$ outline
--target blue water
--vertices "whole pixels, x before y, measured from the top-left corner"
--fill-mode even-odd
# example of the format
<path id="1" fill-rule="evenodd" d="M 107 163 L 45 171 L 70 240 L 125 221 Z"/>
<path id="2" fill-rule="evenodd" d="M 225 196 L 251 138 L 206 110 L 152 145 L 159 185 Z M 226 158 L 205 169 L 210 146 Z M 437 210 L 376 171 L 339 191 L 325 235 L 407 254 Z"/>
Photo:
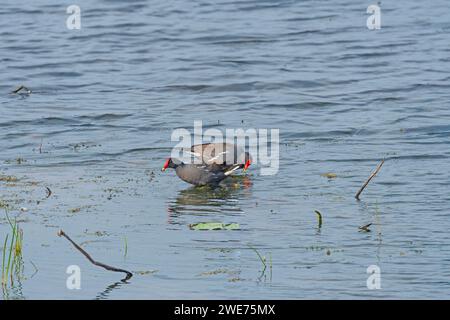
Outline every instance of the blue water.
<path id="1" fill-rule="evenodd" d="M 3 0 L 0 9 L 0 201 L 23 230 L 23 271 L 3 291 L 3 299 L 139 299 L 150 298 L 359 299 L 364 298 L 447 299 L 450 292 L 450 165 L 450 46 L 450 2 L 442 0 L 432 2 L 381 1 L 381 30 L 368 30 L 366 25 L 368 1 L 128 1 L 75 1 L 81 7 L 81 30 L 68 30 L 66 25 L 68 1 L 44 0 L 37 1 Z M 191 130 L 195 120 L 202 120 L 205 128 L 280 128 L 280 169 L 276 175 L 262 176 L 257 165 L 251 167 L 247 176 L 231 179 L 224 188 L 215 191 L 195 190 L 177 178 L 173 172 L 159 172 L 175 143 L 170 140 L 172 130 L 179 127 Z M 64 239 L 56 235 L 61 228 L 97 260 L 136 272 L 127 283 L 120 282 L 122 275 L 93 266 Z M 205 221 L 239 223 L 241 231 L 193 231 L 187 225 Z M 81 269 L 81 290 L 66 289 L 66 267 L 77 264 Z M 381 267 L 381 290 L 368 290 L 366 268 L 372 264 Z M 383 157 L 387 161 L 357 202 L 354 195 Z M 0 230 L 1 244 L 10 230 L 2 208 Z M 32 89 L 32 94 L 10 94 L 20 84 Z M 251 246 L 266 258 L 266 271 Z M 324 218 L 320 229 L 314 210 L 319 210 Z M 371 232 L 361 232 L 357 227 L 371 223 Z M 329 180 L 321 175 L 330 172 L 338 176 Z M 48 199 L 46 186 L 53 191 Z"/>

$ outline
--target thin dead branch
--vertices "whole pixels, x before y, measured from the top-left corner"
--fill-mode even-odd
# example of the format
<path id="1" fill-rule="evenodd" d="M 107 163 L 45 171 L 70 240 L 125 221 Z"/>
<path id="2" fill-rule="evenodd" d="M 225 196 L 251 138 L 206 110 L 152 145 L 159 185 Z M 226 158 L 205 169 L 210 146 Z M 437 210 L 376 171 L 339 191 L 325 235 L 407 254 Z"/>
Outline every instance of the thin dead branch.
<path id="1" fill-rule="evenodd" d="M 368 228 L 373 224 L 371 223 L 368 224 L 363 226 L 361 226 L 359 227 L 360 231 L 369 232 L 370 232 L 372 231 Z"/>
<path id="2" fill-rule="evenodd" d="M 58 236 L 62 236 L 66 238 L 68 241 L 72 243 L 75 248 L 79 251 L 93 264 L 97 266 L 99 266 L 107 270 L 115 272 L 121 272 L 126 274 L 126 278 L 123 280 L 127 280 L 130 279 L 133 275 L 132 273 L 126 270 L 110 266 L 96 261 L 83 249 L 77 244 L 62 230 L 58 231 Z"/>
<path id="3" fill-rule="evenodd" d="M 364 184 L 360 189 L 355 196 L 356 199 L 359 200 L 360 200 L 360 195 L 367 186 L 372 179 L 374 177 L 375 177 L 381 168 L 385 161 L 384 158 L 377 167 L 375 171 L 373 172 L 372 173 Z"/>
<path id="4" fill-rule="evenodd" d="M 49 198 L 52 194 L 52 192 L 50 188 L 49 187 L 45 187 L 47 192 L 46 198 Z"/>
<path id="5" fill-rule="evenodd" d="M 17 94 L 21 92 L 22 91 L 26 91 L 26 94 L 31 94 L 32 92 L 32 91 L 23 85 L 21 85 L 10 93 L 15 94 Z"/>

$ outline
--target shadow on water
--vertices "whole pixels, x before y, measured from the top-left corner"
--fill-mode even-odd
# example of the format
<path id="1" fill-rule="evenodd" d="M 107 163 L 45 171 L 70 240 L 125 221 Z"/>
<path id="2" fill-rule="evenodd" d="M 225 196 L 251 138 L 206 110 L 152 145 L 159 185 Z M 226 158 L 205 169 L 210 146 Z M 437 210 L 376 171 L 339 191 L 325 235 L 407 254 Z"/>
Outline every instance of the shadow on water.
<path id="1" fill-rule="evenodd" d="M 239 206 L 239 200 L 250 196 L 252 183 L 248 176 L 233 176 L 221 183 L 218 187 L 214 188 L 208 186 L 196 187 L 192 187 L 179 191 L 178 195 L 168 203 L 168 224 L 180 224 L 179 218 L 184 215 L 206 216 L 212 213 L 223 213 L 231 215 L 244 213 Z"/>

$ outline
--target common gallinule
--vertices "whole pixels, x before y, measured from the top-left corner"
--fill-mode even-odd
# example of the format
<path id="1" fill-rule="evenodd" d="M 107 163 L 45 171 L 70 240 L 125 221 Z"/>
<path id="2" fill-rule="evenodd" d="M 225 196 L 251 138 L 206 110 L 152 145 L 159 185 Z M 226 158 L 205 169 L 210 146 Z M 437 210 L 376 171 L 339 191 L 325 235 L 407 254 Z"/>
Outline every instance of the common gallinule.
<path id="1" fill-rule="evenodd" d="M 228 171 L 233 169 L 236 165 L 246 171 L 250 165 L 252 161 L 251 155 L 241 147 L 237 145 L 229 143 L 206 143 L 192 146 L 190 151 L 197 157 L 201 159 L 202 163 L 216 170 Z"/>
<path id="2" fill-rule="evenodd" d="M 224 179 L 239 167 L 237 165 L 235 169 L 228 170 L 226 171 L 218 170 L 214 167 L 204 165 L 186 164 L 180 161 L 179 163 L 174 162 L 171 157 L 166 161 L 162 169 L 164 172 L 167 168 L 171 168 L 175 169 L 177 176 L 184 181 L 191 184 L 198 186 L 209 185 L 216 186 Z"/>
<path id="3" fill-rule="evenodd" d="M 245 172 L 251 164 L 251 157 L 249 153 L 244 151 L 244 149 L 236 145 L 228 143 L 206 143 L 202 144 L 194 145 L 190 148 L 190 152 L 196 157 L 201 160 L 201 164 L 187 164 L 177 160 L 174 162 L 172 158 L 167 159 L 162 169 L 163 172 L 168 168 L 175 169 L 177 176 L 184 181 L 194 185 L 217 185 L 221 181 L 238 169 L 242 167 Z"/>

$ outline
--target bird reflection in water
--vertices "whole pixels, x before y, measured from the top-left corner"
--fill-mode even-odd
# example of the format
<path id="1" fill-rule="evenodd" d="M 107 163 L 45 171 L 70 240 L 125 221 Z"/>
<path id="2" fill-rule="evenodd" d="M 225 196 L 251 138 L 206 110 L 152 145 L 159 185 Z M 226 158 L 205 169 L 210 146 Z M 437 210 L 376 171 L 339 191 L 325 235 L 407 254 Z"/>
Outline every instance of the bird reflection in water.
<path id="1" fill-rule="evenodd" d="M 184 215 L 206 216 L 212 213 L 217 213 L 240 214 L 244 212 L 238 206 L 239 200 L 251 196 L 252 180 L 246 175 L 243 176 L 232 176 L 222 182 L 218 187 L 214 188 L 208 186 L 196 187 L 192 187 L 179 191 L 178 195 L 175 199 L 171 199 L 168 205 L 168 224 L 175 225 L 184 224 L 179 218 Z"/>

